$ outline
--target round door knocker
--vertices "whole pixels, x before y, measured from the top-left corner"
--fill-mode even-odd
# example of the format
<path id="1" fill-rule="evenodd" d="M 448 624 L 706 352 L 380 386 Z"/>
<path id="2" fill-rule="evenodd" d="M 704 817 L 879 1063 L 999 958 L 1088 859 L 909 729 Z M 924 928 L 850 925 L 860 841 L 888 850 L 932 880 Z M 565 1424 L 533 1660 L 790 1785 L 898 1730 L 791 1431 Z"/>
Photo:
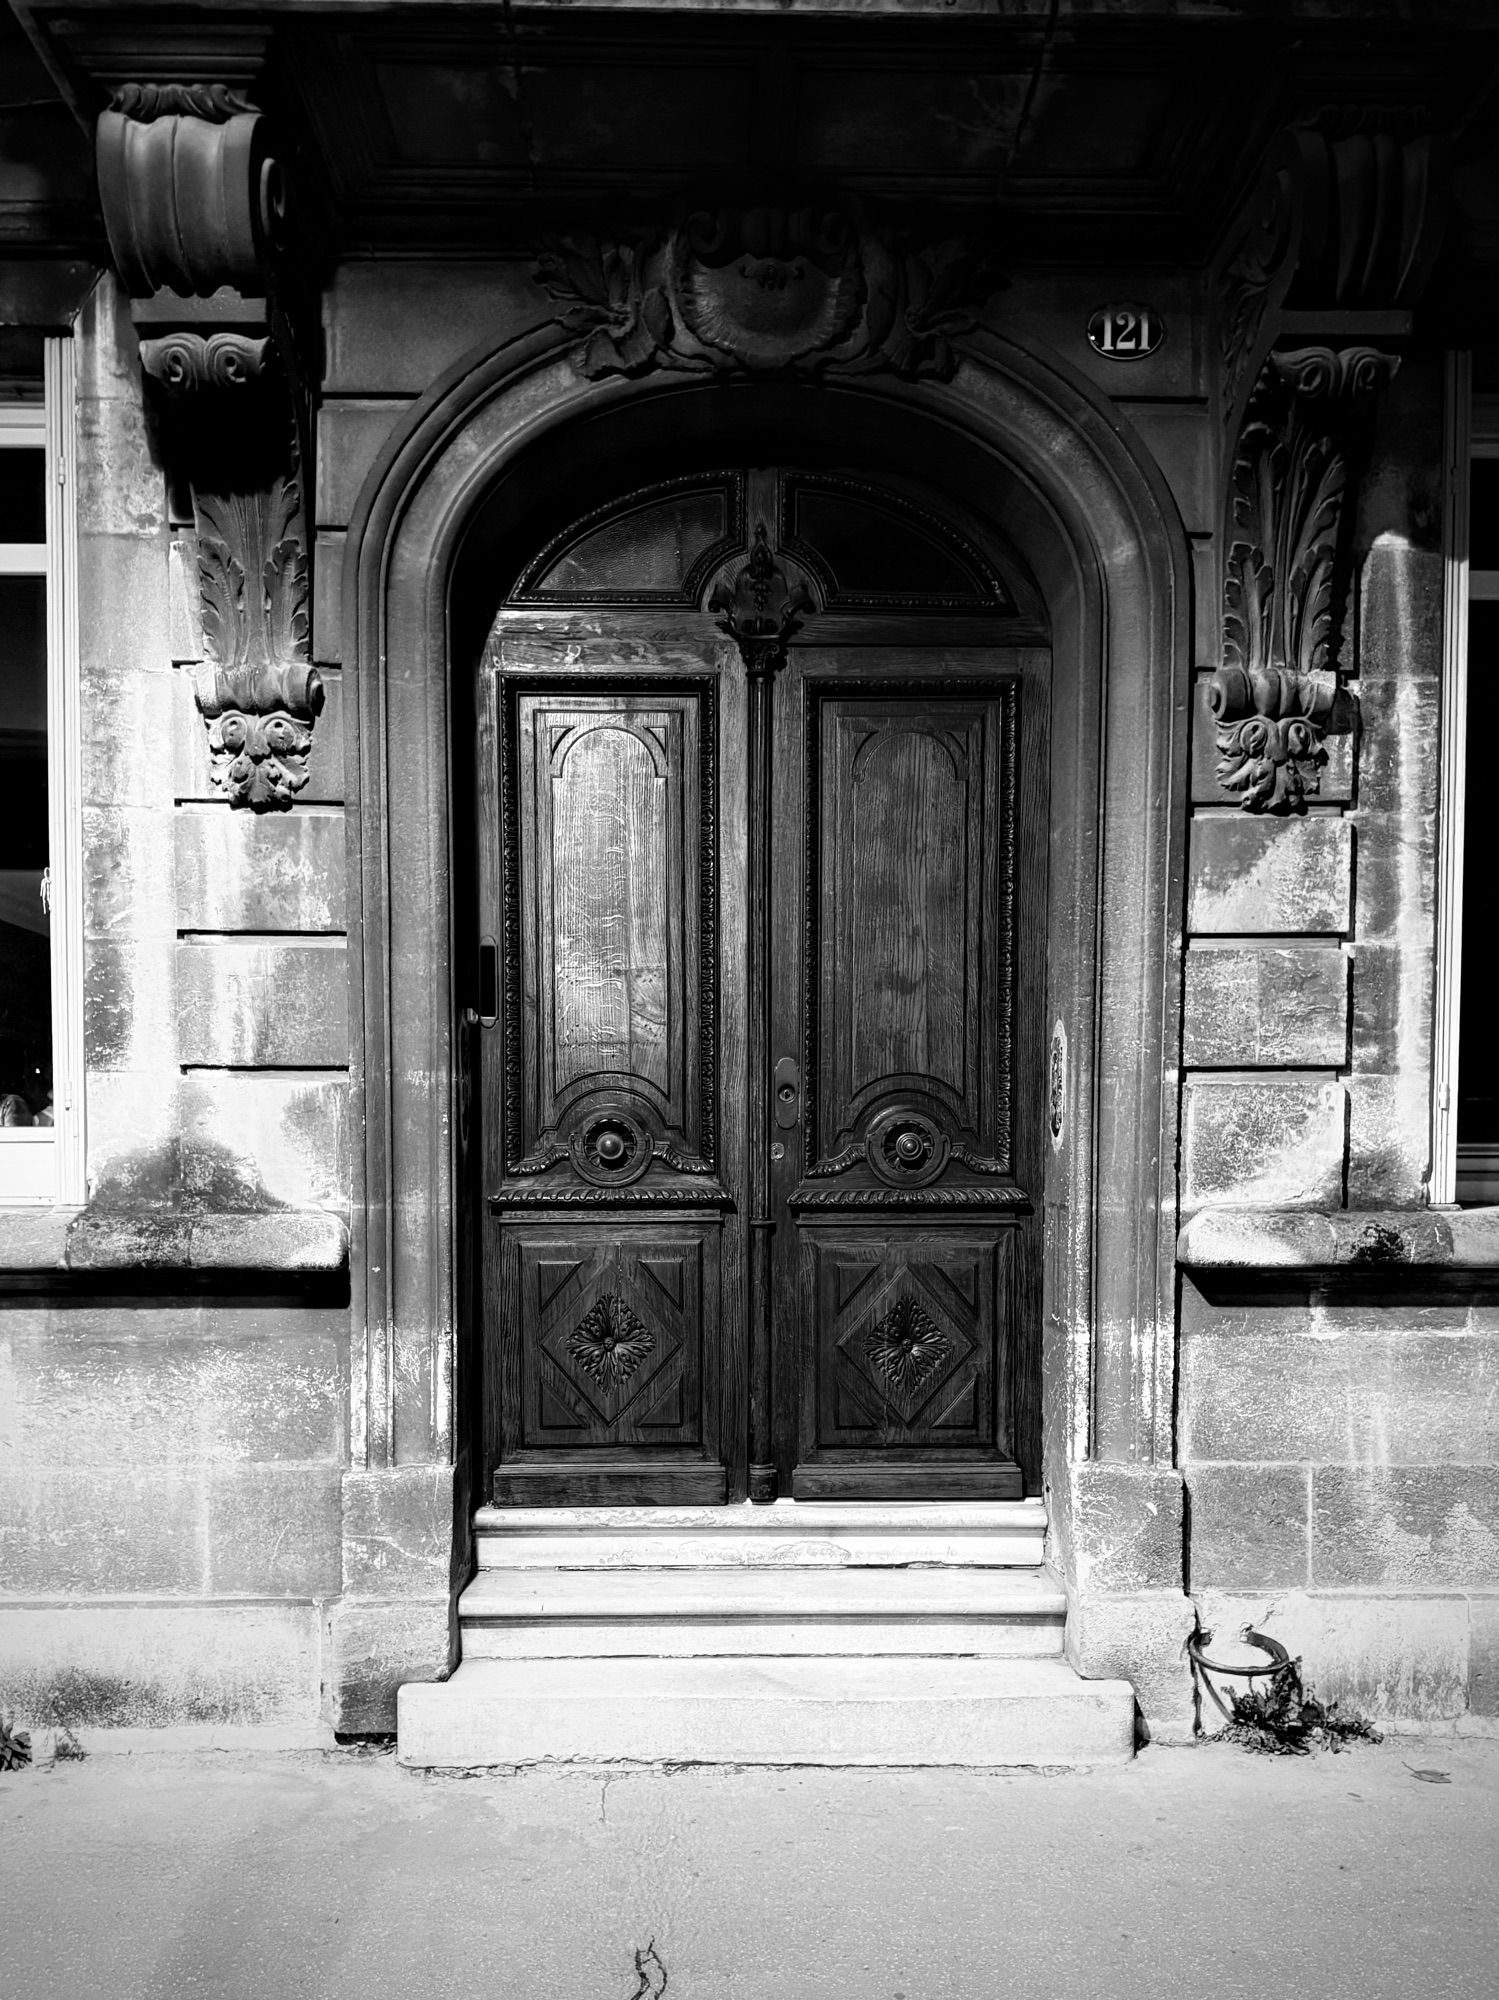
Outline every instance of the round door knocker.
<path id="1" fill-rule="evenodd" d="M 937 1179 L 946 1167 L 949 1149 L 947 1139 L 929 1117 L 908 1108 L 891 1108 L 879 1114 L 871 1124 L 865 1143 L 868 1161 L 876 1174 L 890 1186 L 911 1188 L 925 1186 Z"/>
<path id="2" fill-rule="evenodd" d="M 652 1157 L 651 1144 L 644 1130 L 632 1117 L 617 1108 L 594 1116 L 573 1133 L 569 1143 L 573 1162 L 582 1177 L 596 1186 L 625 1185 L 639 1178 L 645 1171 Z"/>

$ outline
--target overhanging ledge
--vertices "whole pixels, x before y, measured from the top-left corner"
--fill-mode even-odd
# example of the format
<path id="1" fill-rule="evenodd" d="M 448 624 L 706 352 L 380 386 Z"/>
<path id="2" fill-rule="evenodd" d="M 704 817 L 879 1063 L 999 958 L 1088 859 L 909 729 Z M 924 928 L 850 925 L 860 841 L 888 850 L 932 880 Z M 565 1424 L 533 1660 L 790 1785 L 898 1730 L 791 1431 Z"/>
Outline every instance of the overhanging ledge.
<path id="1" fill-rule="evenodd" d="M 1349 1211 L 1225 1207 L 1200 1210 L 1182 1227 L 1177 1240 L 1177 1263 L 1196 1278 L 1228 1280 L 1237 1277 L 1335 1274 L 1372 1281 L 1406 1272 L 1429 1275 L 1469 1273 L 1499 1282 L 1499 1208 Z"/>
<path id="2" fill-rule="evenodd" d="M 348 1256 L 348 1225 L 343 1214 L 321 1211 L 273 1211 L 194 1213 L 138 1211 L 128 1212 L 40 1206 L 0 1209 L 0 1273 L 181 1271 L 326 1274 L 344 1271 Z"/>

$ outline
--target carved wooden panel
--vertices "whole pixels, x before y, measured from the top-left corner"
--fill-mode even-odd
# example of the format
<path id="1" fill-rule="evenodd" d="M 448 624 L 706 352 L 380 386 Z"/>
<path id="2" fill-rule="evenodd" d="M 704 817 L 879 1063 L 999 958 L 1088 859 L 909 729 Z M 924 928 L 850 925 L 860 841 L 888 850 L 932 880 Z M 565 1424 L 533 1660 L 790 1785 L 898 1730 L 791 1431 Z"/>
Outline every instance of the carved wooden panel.
<path id="1" fill-rule="evenodd" d="M 505 917 L 506 1204 L 560 1199 L 650 1201 L 668 1198 L 674 1177 L 710 1174 L 716 1150 L 717 860 L 713 691 L 702 681 L 607 687 L 509 685 L 506 696 L 505 795 L 502 801 Z"/>
<path id="2" fill-rule="evenodd" d="M 1004 1298 L 1013 1229 L 969 1233 L 906 1228 L 888 1231 L 804 1231 L 804 1282 L 807 1295 L 809 1358 L 804 1387 L 803 1461 L 831 1453 L 879 1451 L 906 1457 L 956 1451 L 989 1457 L 1009 1440 L 997 1432 L 996 1408 L 1006 1406 L 1008 1351 Z"/>
<path id="3" fill-rule="evenodd" d="M 803 1188 L 800 1206 L 824 1206 L 857 1194 L 894 1205 L 972 1205 L 977 1183 L 986 1203 L 1002 1199 L 1011 1163 L 1016 777 L 1015 685 L 1003 681 L 944 690 L 842 683 L 807 690 L 806 1170 L 808 1181 L 835 1180 L 836 1189 Z"/>
<path id="4" fill-rule="evenodd" d="M 544 1228 L 507 1230 L 506 1248 L 509 1337 L 519 1351 L 519 1422 L 510 1425 L 513 1451 L 555 1453 L 602 1446 L 700 1446 L 704 1441 L 704 1338 L 716 1338 L 716 1272 L 705 1272 L 707 1246 L 702 1231 L 629 1232 L 599 1222 L 586 1229 Z"/>

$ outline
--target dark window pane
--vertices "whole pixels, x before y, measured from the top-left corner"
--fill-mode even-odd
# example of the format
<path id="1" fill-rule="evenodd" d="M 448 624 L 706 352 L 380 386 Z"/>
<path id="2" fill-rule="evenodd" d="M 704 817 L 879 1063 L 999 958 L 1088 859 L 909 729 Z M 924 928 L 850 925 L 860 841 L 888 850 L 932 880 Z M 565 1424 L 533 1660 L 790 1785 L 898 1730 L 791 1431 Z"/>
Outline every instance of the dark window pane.
<path id="1" fill-rule="evenodd" d="M 620 599 L 639 594 L 679 598 L 694 567 L 729 531 L 729 500 L 724 487 L 680 494 L 630 510 L 583 534 L 552 563 L 538 584 L 526 584 L 518 594 L 566 598 L 607 596 Z"/>
<path id="2" fill-rule="evenodd" d="M 45 542 L 44 451 L 39 447 L 0 447 L 0 543 L 39 544 Z"/>
<path id="3" fill-rule="evenodd" d="M 1484 458 L 1471 461 L 1469 548 L 1470 565 L 1473 569 L 1499 571 L 1499 459 Z"/>
<path id="4" fill-rule="evenodd" d="M 51 1122 L 51 1017 L 49 921 L 40 890 L 48 856 L 46 602 L 44 578 L 0 576 L 0 801 L 0 1024 L 0 1127 Z"/>
<path id="5" fill-rule="evenodd" d="M 1492 790 L 1491 747 L 1499 730 L 1499 602 L 1478 602 L 1470 605 L 1461 1008 L 1458 1125 L 1459 1143 L 1499 1143 L 1499 824 L 1487 805 Z"/>
<path id="6" fill-rule="evenodd" d="M 963 553 L 902 511 L 848 491 L 794 479 L 787 482 L 792 544 L 807 551 L 827 576 L 833 604 L 927 604 L 936 607 L 993 605 L 1000 598 L 990 581 L 971 566 Z"/>

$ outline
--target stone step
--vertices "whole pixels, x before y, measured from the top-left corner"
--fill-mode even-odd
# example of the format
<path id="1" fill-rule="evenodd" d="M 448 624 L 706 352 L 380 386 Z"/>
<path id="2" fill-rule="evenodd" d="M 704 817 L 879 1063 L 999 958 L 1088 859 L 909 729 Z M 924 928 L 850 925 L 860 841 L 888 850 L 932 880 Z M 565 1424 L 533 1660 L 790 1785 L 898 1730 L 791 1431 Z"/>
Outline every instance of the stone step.
<path id="1" fill-rule="evenodd" d="M 1046 1516 L 1042 1501 L 937 1504 L 779 1501 L 766 1506 L 743 1504 L 711 1508 L 480 1508 L 475 1519 L 477 1559 L 481 1569 L 795 1568 L 876 1566 L 1031 1567 L 1042 1561 Z"/>
<path id="2" fill-rule="evenodd" d="M 1046 1656 L 1061 1654 L 1066 1597 L 1053 1579 L 1039 1572 L 1006 1570 L 880 1569 L 860 1568 L 591 1571 L 482 1571 L 464 1592 L 459 1604 L 463 1659 L 619 1656 L 881 1654 Z"/>
<path id="3" fill-rule="evenodd" d="M 562 1761 L 597 1762 L 990 1767 L 1091 1765 L 1126 1761 L 1134 1750 L 1134 1698 L 1127 1681 L 1084 1681 L 1060 1660 L 758 1658 L 726 1657 L 685 1660 L 465 1660 L 446 1683 L 407 1683 L 398 1694 L 398 1759 L 410 1766 L 464 1768 Z"/>

